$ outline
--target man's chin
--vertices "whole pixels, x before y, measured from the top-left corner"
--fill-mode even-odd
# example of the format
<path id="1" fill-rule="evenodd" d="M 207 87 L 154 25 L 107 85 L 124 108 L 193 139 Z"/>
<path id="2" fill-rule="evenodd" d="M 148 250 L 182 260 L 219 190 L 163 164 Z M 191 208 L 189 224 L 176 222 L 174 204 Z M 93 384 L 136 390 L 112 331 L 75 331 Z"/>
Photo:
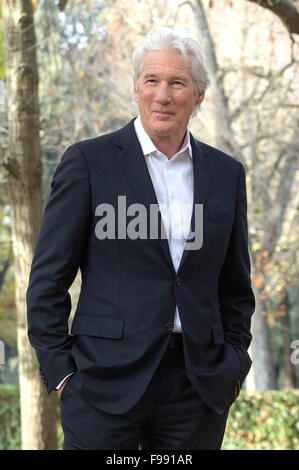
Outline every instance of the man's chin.
<path id="1" fill-rule="evenodd" d="M 172 126 L 168 125 L 158 125 L 154 126 L 151 126 L 149 129 L 150 133 L 156 136 L 162 136 L 160 137 L 167 136 L 173 134 L 175 132 Z"/>

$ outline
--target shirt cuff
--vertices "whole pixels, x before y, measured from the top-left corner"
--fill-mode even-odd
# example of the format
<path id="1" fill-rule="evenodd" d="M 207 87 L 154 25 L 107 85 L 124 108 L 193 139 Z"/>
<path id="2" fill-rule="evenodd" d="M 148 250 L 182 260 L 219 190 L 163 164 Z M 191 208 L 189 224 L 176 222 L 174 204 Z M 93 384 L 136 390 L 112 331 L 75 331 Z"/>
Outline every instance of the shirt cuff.
<path id="1" fill-rule="evenodd" d="M 68 377 L 74 374 L 74 372 L 71 373 L 64 377 L 64 378 L 55 388 L 55 390 L 58 390 L 64 382 L 66 379 Z"/>

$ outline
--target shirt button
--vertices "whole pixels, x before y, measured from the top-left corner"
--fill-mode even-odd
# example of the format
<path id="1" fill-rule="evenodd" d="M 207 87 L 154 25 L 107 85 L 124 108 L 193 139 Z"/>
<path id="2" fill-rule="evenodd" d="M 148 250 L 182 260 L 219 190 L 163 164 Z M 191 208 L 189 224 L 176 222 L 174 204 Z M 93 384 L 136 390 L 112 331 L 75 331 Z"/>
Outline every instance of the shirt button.
<path id="1" fill-rule="evenodd" d="M 182 279 L 179 277 L 177 277 L 176 280 L 176 284 L 177 286 L 181 286 L 182 282 Z"/>

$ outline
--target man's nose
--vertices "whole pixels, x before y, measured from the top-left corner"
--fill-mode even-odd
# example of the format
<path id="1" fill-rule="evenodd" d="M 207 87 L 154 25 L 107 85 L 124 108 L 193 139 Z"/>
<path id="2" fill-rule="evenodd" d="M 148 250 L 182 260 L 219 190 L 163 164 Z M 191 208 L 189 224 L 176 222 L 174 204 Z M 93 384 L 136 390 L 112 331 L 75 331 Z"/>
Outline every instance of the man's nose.
<path id="1" fill-rule="evenodd" d="M 157 90 L 155 98 L 156 101 L 161 104 L 167 104 L 171 101 L 171 97 L 169 91 L 168 85 L 163 83 L 160 83 Z"/>

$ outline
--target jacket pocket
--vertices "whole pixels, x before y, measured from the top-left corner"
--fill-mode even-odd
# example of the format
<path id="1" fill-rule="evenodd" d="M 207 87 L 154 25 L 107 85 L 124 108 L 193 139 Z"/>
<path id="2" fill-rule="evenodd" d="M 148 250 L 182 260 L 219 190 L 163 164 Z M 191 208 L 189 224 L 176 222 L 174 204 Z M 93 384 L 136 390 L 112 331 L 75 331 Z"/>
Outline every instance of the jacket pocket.
<path id="1" fill-rule="evenodd" d="M 72 325 L 71 330 L 72 335 L 84 335 L 100 337 L 105 338 L 115 339 L 119 339 L 123 337 L 124 324 L 124 320 L 117 318 L 112 318 L 89 315 L 75 315 Z"/>

